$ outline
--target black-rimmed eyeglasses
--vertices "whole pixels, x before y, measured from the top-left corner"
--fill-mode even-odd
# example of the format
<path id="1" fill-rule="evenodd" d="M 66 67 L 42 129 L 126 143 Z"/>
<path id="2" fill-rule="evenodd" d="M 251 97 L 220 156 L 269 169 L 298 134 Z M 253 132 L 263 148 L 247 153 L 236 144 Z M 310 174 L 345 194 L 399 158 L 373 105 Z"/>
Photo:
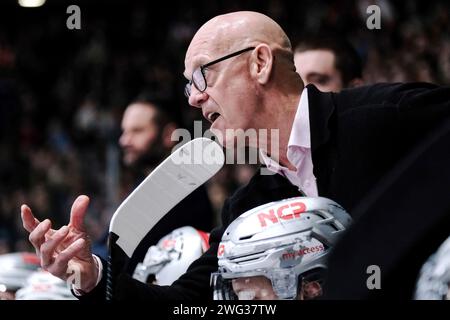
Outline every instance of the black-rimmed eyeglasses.
<path id="1" fill-rule="evenodd" d="M 243 49 L 227 55 L 200 66 L 195 69 L 193 73 L 190 81 L 186 84 L 184 92 L 185 96 L 189 97 L 191 93 L 191 87 L 193 83 L 198 91 L 203 92 L 206 90 L 207 86 L 204 70 L 210 66 L 225 60 L 241 54 L 248 51 L 255 49 L 255 47 L 249 47 L 244 49 Z"/>

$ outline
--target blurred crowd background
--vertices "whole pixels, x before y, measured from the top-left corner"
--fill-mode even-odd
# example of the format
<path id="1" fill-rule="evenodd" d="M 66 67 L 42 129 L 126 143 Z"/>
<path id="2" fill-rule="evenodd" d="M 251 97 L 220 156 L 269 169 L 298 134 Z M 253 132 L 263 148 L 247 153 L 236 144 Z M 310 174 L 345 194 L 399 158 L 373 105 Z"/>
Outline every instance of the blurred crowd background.
<path id="1" fill-rule="evenodd" d="M 194 33 L 199 26 L 215 15 L 238 10 L 257 10 L 277 20 L 291 38 L 293 45 L 307 35 L 329 31 L 345 36 L 355 47 L 365 63 L 363 75 L 365 83 L 409 81 L 423 81 L 450 85 L 450 4 L 446 1 L 324 1 L 308 0 L 296 1 L 264 0 L 240 1 L 232 0 L 168 1 L 165 9 L 151 1 L 79 1 L 49 0 L 41 8 L 22 8 L 13 0 L 2 0 L 0 4 L 0 253 L 31 250 L 26 234 L 22 228 L 19 209 L 22 203 L 28 203 L 39 219 L 51 218 L 56 228 L 68 221 L 71 204 L 77 195 L 86 194 L 92 198 L 87 220 L 89 231 L 94 241 L 102 239 L 110 218 L 117 206 L 132 189 L 133 180 L 122 165 L 118 142 L 122 112 L 130 101 L 143 92 L 166 101 L 182 126 L 192 130 L 194 120 L 201 120 L 201 113 L 188 106 L 183 90 L 186 80 L 183 76 L 185 51 Z M 223 200 L 250 177 L 254 168 L 226 166 L 207 187 L 218 217 Z M 381 9 L 381 30 L 369 30 L 366 26 L 366 7 L 376 3 Z M 66 29 L 67 5 L 78 4 L 81 9 L 81 30 Z"/>

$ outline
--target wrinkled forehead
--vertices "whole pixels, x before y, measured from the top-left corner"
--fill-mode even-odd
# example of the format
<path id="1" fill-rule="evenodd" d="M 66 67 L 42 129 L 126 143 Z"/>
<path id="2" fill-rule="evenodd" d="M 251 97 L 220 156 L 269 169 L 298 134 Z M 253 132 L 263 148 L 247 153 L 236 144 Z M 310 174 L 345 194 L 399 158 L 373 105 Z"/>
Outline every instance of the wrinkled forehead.
<path id="1" fill-rule="evenodd" d="M 214 47 L 211 42 L 205 41 L 193 41 L 189 47 L 186 53 L 185 60 L 185 69 L 184 73 L 185 77 L 189 78 L 195 68 L 212 60 L 214 55 Z"/>
<path id="2" fill-rule="evenodd" d="M 230 27 L 223 23 L 220 25 L 214 25 L 199 30 L 192 40 L 187 50 L 185 58 L 185 69 L 184 74 L 189 79 L 194 69 L 201 65 L 221 57 L 229 52 L 233 47 L 233 43 L 237 42 L 234 32 L 230 32 Z"/>

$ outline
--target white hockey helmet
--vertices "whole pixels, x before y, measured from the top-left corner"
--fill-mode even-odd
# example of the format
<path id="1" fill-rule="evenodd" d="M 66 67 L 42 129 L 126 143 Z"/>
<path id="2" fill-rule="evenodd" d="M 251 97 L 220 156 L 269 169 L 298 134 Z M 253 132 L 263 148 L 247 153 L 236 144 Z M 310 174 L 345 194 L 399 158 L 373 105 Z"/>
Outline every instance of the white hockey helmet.
<path id="1" fill-rule="evenodd" d="M 11 253 L 0 255 L 0 293 L 8 291 L 15 292 L 26 284 L 26 281 L 29 276 L 40 267 L 40 261 L 38 257 L 34 253 L 22 252 L 15 253 Z"/>
<path id="2" fill-rule="evenodd" d="M 33 273 L 27 280 L 27 284 L 16 292 L 16 300 L 77 300 L 73 295 L 68 285 L 62 280 L 54 276 L 48 272 L 42 269 Z"/>
<path id="3" fill-rule="evenodd" d="M 232 279 L 263 276 L 270 280 L 274 292 L 279 299 L 293 299 L 297 297 L 299 281 L 304 281 L 306 276 L 311 277 L 311 281 L 321 280 L 322 274 L 326 267 L 326 259 L 330 250 L 351 222 L 351 218 L 340 205 L 326 198 L 296 197 L 262 205 L 246 212 L 231 223 L 223 234 L 218 250 L 218 272 L 211 274 L 211 284 L 214 289 L 214 300 L 221 300 L 238 299 L 232 288 Z"/>
<path id="4" fill-rule="evenodd" d="M 136 267 L 132 277 L 144 283 L 154 283 L 160 285 L 170 285 L 182 275 L 185 273 L 191 263 L 202 255 L 209 247 L 208 241 L 209 239 L 209 234 L 195 229 L 189 226 L 185 226 L 174 230 L 169 234 L 163 237 L 155 246 L 151 246 L 147 252 L 143 262 L 139 263 Z"/>
<path id="5" fill-rule="evenodd" d="M 416 291 L 415 289 L 414 299 L 419 300 L 450 300 L 450 236 L 429 259 L 425 263 L 421 269 L 419 275 L 416 285 Z"/>

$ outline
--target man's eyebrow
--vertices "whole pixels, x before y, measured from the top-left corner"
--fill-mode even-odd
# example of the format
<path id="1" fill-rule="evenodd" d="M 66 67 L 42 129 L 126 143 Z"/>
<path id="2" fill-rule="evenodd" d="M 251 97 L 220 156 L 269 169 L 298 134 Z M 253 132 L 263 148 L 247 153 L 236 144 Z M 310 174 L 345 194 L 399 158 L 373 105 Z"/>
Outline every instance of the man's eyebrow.
<path id="1" fill-rule="evenodd" d="M 191 81 L 191 77 L 187 76 L 187 74 L 186 69 L 183 73 L 183 75 L 185 78 L 185 79 L 189 81 L 190 79 Z M 193 69 L 192 73 L 195 71 L 198 66 L 194 68 Z"/>
<path id="2" fill-rule="evenodd" d="M 306 79 L 321 77 L 329 77 L 329 75 L 325 73 L 313 72 L 309 72 L 311 73 L 306 74 Z"/>
<path id="3" fill-rule="evenodd" d="M 324 73 L 313 71 L 315 72 L 311 72 L 307 73 L 307 76 L 321 76 L 326 75 L 328 74 Z"/>
<path id="4" fill-rule="evenodd" d="M 198 68 L 203 65 L 208 63 L 211 60 L 206 59 L 206 57 L 202 56 L 198 56 L 194 58 L 193 59 L 192 64 L 194 67 L 192 68 L 193 72 Z M 190 80 L 190 78 L 186 73 L 186 69 L 183 73 L 183 76 L 188 80 Z"/>

